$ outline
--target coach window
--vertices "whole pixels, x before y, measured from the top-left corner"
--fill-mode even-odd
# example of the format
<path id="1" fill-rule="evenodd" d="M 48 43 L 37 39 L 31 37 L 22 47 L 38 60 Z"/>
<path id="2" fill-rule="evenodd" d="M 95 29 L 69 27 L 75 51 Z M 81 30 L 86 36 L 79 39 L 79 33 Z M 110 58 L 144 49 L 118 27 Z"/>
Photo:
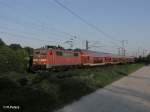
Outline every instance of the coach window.
<path id="1" fill-rule="evenodd" d="M 56 55 L 59 56 L 63 56 L 63 52 L 61 51 L 56 51 Z"/>

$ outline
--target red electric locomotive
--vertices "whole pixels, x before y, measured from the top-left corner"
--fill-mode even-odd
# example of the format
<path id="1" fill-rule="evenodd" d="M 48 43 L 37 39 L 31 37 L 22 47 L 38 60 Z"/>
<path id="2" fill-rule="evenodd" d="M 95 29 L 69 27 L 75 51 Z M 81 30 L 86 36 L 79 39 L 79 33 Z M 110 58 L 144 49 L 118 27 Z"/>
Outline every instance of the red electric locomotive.
<path id="1" fill-rule="evenodd" d="M 43 48 L 35 49 L 34 52 L 32 59 L 33 61 L 32 65 L 32 69 L 47 69 L 59 67 L 64 66 L 70 66 L 81 65 L 81 59 L 80 52 L 71 50 L 68 50 L 60 48 L 50 48 L 47 47 Z"/>

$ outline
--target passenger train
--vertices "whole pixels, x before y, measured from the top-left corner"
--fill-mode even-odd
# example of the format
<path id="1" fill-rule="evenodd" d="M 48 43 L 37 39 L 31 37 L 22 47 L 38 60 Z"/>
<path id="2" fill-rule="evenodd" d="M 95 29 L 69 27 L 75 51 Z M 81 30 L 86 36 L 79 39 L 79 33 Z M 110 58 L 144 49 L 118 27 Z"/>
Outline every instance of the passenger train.
<path id="1" fill-rule="evenodd" d="M 39 70 L 46 69 L 48 70 L 61 67 L 66 67 L 83 66 L 93 66 L 102 65 L 111 64 L 126 63 L 130 63 L 134 62 L 134 57 L 126 56 L 122 56 L 109 53 L 100 52 L 88 50 L 70 50 L 62 48 L 56 47 L 52 47 L 48 46 L 46 47 L 34 49 L 34 52 L 32 57 L 30 60 L 30 70 Z"/>

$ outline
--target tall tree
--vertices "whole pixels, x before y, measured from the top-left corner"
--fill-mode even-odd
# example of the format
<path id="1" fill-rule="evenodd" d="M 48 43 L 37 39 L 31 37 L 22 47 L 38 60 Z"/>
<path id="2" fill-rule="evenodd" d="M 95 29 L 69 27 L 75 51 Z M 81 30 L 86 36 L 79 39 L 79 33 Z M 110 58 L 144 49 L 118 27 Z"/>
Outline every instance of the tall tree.
<path id="1" fill-rule="evenodd" d="M 0 38 L 0 46 L 5 45 L 4 41 Z"/>
<path id="2" fill-rule="evenodd" d="M 27 55 L 32 55 L 33 53 L 33 48 L 29 47 L 24 47 L 25 51 L 29 54 Z"/>

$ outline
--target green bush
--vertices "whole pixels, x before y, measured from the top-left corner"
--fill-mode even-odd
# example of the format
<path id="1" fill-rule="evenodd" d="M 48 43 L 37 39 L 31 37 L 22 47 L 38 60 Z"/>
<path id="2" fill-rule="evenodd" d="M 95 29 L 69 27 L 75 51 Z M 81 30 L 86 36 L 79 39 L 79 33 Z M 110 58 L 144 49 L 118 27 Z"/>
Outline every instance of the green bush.
<path id="1" fill-rule="evenodd" d="M 53 98 L 53 94 L 48 94 L 43 91 L 39 89 L 35 89 L 30 87 L 24 87 L 20 86 L 13 81 L 9 79 L 4 78 L 0 78 L 0 91 L 1 89 L 0 96 L 0 105 L 18 105 L 22 108 L 21 109 L 20 111 L 25 112 L 49 112 L 56 107 L 56 100 L 54 96 Z"/>

